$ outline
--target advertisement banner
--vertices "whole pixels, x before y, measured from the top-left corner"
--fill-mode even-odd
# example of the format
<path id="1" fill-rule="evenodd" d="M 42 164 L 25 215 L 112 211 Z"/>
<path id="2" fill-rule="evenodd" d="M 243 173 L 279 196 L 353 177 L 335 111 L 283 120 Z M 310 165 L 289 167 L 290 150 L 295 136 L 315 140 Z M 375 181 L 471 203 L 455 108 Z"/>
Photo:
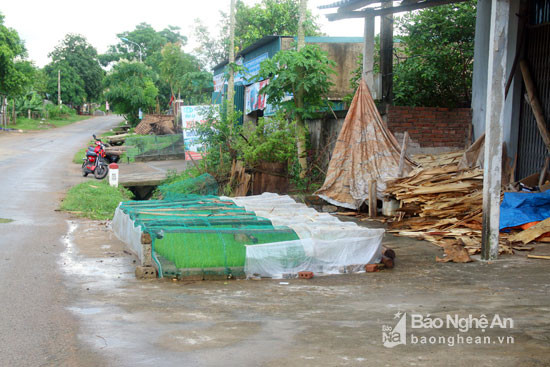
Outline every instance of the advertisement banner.
<path id="1" fill-rule="evenodd" d="M 182 129 L 185 147 L 185 151 L 198 152 L 202 151 L 202 145 L 200 141 L 195 127 L 206 122 L 207 113 L 209 106 L 181 106 Z"/>
<path id="2" fill-rule="evenodd" d="M 263 87 L 269 83 L 269 79 L 249 85 L 245 89 L 245 114 L 249 114 L 253 111 L 260 110 L 265 110 L 267 102 L 267 97 L 263 94 L 260 93 L 260 91 Z"/>

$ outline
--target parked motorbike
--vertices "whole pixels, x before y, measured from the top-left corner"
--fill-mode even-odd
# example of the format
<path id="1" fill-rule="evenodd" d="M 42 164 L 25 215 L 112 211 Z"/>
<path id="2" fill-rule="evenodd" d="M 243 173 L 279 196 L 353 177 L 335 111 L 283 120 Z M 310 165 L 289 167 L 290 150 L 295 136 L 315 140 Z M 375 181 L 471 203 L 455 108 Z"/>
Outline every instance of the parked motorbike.
<path id="1" fill-rule="evenodd" d="M 94 144 L 87 149 L 84 159 L 83 157 L 82 173 L 85 178 L 88 174 L 93 173 L 96 179 L 102 179 L 107 176 L 108 170 L 108 165 L 111 163 L 115 163 L 118 161 L 119 157 L 115 155 L 110 155 L 106 154 L 106 146 L 94 133 L 93 137 L 95 141 Z"/>

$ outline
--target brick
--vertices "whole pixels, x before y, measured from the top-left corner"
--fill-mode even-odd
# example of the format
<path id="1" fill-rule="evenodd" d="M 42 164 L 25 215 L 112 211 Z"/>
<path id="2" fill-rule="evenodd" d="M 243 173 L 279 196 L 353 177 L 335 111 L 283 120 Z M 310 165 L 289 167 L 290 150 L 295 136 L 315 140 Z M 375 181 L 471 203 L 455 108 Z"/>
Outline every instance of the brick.
<path id="1" fill-rule="evenodd" d="M 135 270 L 135 275 L 137 279 L 153 279 L 157 277 L 157 272 L 155 268 L 151 266 L 137 266 Z"/>
<path id="2" fill-rule="evenodd" d="M 379 271 L 378 265 L 376 264 L 369 264 L 365 265 L 365 271 L 368 272 L 375 272 Z"/>
<path id="3" fill-rule="evenodd" d="M 143 232 L 141 235 L 141 243 L 144 244 L 151 244 L 152 242 L 152 241 L 151 237 L 149 233 Z"/>
<path id="4" fill-rule="evenodd" d="M 314 274 L 313 272 L 309 271 L 299 271 L 298 274 L 299 278 L 304 279 L 309 279 L 313 278 Z"/>

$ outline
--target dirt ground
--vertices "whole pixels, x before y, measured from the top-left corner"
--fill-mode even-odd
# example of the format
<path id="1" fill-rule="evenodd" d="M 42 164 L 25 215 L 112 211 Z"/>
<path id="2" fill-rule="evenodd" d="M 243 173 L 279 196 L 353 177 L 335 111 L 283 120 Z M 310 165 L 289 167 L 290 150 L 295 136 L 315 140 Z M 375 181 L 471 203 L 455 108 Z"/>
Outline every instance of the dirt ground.
<path id="1" fill-rule="evenodd" d="M 396 268 L 382 272 L 319 277 L 308 280 L 292 279 L 283 284 L 278 280 L 179 281 L 165 280 L 136 280 L 134 276 L 135 259 L 114 236 L 108 223 L 68 219 L 68 233 L 64 239 L 66 249 L 60 261 L 67 277 L 66 285 L 81 290 L 70 309 L 81 321 L 80 340 L 106 357 L 109 365 L 124 366 L 148 365 L 163 366 L 395 366 L 407 365 L 414 366 L 535 366 L 550 365 L 550 278 L 548 261 L 527 259 L 524 254 L 503 257 L 492 263 L 477 261 L 468 264 L 436 263 L 435 257 L 443 252 L 429 243 L 387 235 L 383 243 L 397 252 Z M 476 328 L 463 332 L 451 327 L 408 329 L 407 344 L 388 348 L 383 345 L 383 327 L 396 327 L 399 313 L 414 314 L 432 318 L 485 316 L 491 321 L 496 313 L 502 318 L 513 318 L 513 328 Z M 467 336 L 491 337 L 491 341 L 484 344 L 467 344 Z M 550 244 L 537 244 L 534 253 L 550 254 Z M 426 344 L 412 340 L 426 335 Z M 441 344 L 442 337 L 455 343 Z M 430 336 L 436 337 L 438 342 L 430 343 Z"/>

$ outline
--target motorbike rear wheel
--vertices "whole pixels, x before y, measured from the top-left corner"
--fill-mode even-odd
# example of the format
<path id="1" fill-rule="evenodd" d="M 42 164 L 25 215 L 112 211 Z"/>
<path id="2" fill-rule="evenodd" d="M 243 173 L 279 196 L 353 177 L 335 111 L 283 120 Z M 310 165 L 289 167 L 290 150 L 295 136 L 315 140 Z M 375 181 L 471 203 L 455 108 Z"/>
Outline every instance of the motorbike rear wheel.
<path id="1" fill-rule="evenodd" d="M 94 171 L 94 177 L 97 179 L 101 179 L 105 178 L 108 172 L 108 167 L 104 165 L 101 164 L 97 166 Z"/>

